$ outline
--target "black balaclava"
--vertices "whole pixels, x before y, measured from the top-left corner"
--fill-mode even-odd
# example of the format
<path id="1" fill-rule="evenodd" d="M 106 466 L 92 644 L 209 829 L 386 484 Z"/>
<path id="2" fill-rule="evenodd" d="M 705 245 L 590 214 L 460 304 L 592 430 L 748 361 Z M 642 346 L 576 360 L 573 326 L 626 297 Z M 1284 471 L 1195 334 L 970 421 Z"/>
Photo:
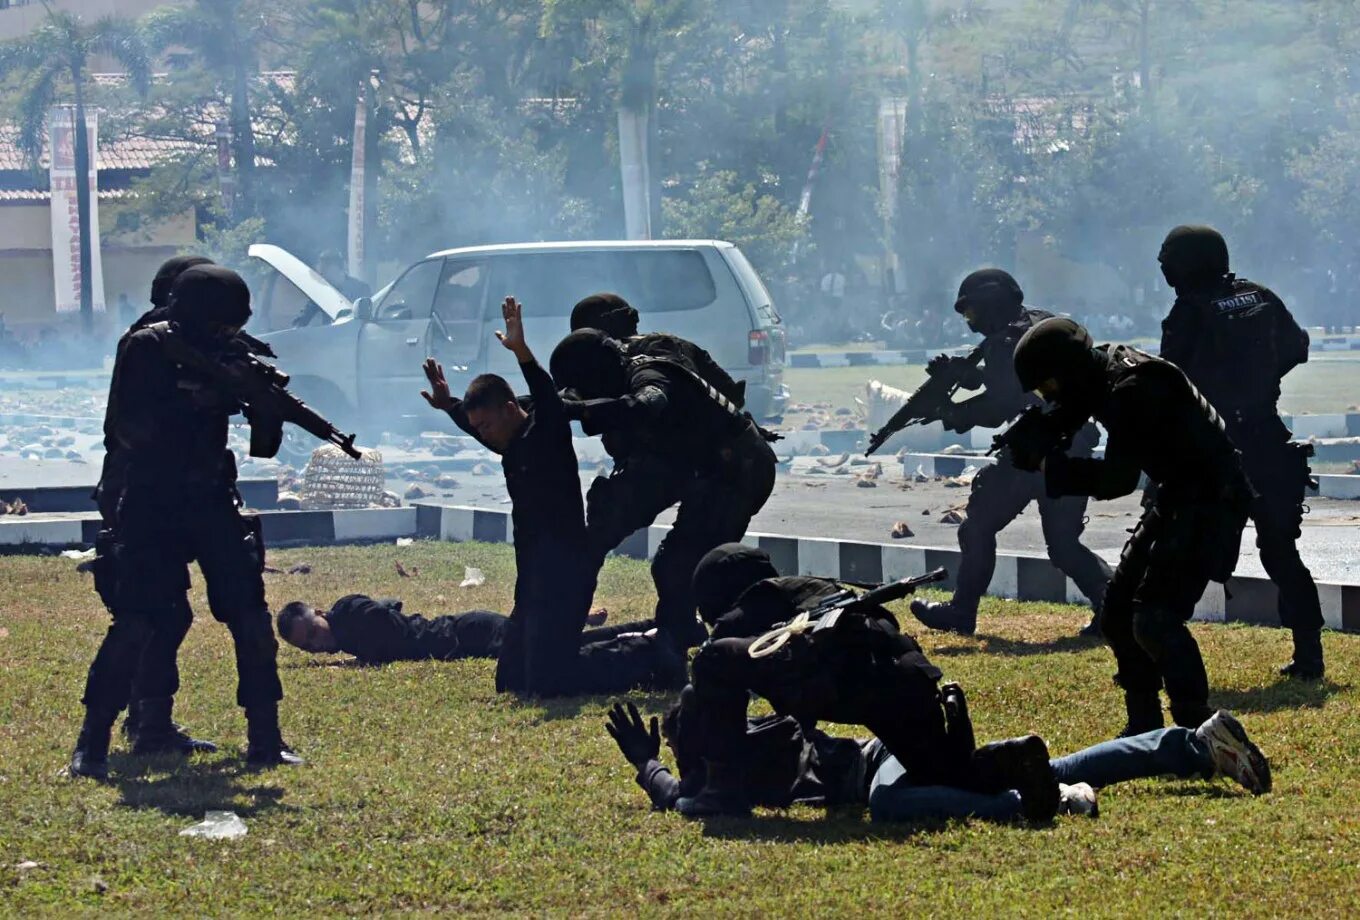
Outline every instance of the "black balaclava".
<path id="1" fill-rule="evenodd" d="M 1094 405 L 1104 391 L 1103 370 L 1105 362 L 1101 354 L 1095 350 L 1090 335 L 1081 325 L 1066 317 L 1052 317 L 1041 321 L 1028 330 L 1017 343 L 1014 354 L 1015 369 L 1022 387 L 1028 391 L 1036 390 L 1049 379 L 1057 380 L 1059 392 L 1055 402 L 1073 408 L 1085 408 Z"/>
<path id="2" fill-rule="evenodd" d="M 602 292 L 584 298 L 575 305 L 571 313 L 570 322 L 572 332 L 584 329 L 597 329 L 616 339 L 630 338 L 638 335 L 639 313 L 626 300 L 614 293 Z"/>
<path id="3" fill-rule="evenodd" d="M 1209 226 L 1183 225 L 1172 229 L 1163 242 L 1158 257 L 1164 277 L 1173 289 L 1180 291 L 1206 286 L 1219 280 L 1229 273 L 1229 253 L 1225 239 L 1218 231 Z"/>
<path id="4" fill-rule="evenodd" d="M 973 332 L 984 335 L 990 335 L 1001 330 L 1020 316 L 1023 305 L 1023 292 L 1013 276 L 1001 269 L 989 268 L 973 272 L 964 279 L 960 286 L 954 308 L 962 316 L 967 309 L 974 311 L 974 319 L 967 324 Z"/>
<path id="5" fill-rule="evenodd" d="M 755 583 L 779 575 L 766 551 L 737 543 L 728 543 L 719 546 L 707 553 L 695 568 L 692 585 L 700 617 L 710 626 L 733 608 L 742 594 Z"/>
<path id="6" fill-rule="evenodd" d="M 176 279 L 171 289 L 168 315 L 189 337 L 204 341 L 209 340 L 214 336 L 217 326 L 243 327 L 251 315 L 250 293 L 246 282 L 235 271 L 216 265 L 197 265 L 183 271 Z"/>
<path id="7" fill-rule="evenodd" d="M 605 333 L 596 329 L 583 329 L 571 333 L 560 342 L 554 350 L 550 359 L 550 373 L 559 389 L 571 389 L 584 400 L 622 396 L 627 387 L 626 359 L 619 344 Z"/>
<path id="8" fill-rule="evenodd" d="M 154 307 L 163 308 L 169 306 L 170 292 L 175 281 L 182 272 L 194 266 L 215 264 L 210 259 L 200 256 L 176 256 L 165 261 L 156 272 L 151 285 L 150 302 Z"/>

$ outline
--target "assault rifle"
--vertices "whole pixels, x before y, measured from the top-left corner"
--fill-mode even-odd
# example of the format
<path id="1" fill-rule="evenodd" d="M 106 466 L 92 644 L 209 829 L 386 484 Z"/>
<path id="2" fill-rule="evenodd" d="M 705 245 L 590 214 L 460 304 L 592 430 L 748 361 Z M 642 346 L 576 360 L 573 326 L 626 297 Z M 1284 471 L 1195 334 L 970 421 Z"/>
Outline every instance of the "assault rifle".
<path id="1" fill-rule="evenodd" d="M 336 446 L 354 459 L 362 459 L 362 452 L 354 447 L 355 435 L 343 433 L 330 422 L 287 390 L 290 379 L 287 374 L 261 359 L 261 354 L 273 357 L 273 352 L 266 343 L 240 333 L 219 352 L 211 354 L 202 351 L 188 340 L 171 323 L 160 323 L 150 327 L 158 330 L 171 360 L 198 373 L 223 393 L 239 401 L 261 420 L 266 419 L 292 423 L 320 439 Z M 252 456 L 271 456 L 277 451 L 281 437 L 281 424 L 276 434 L 267 425 L 252 426 Z"/>
<path id="2" fill-rule="evenodd" d="M 946 361 L 933 373 L 928 373 L 928 378 L 907 400 L 885 425 L 871 436 L 865 455 L 871 455 L 883 446 L 894 434 L 911 425 L 923 424 L 940 419 L 946 405 L 950 404 L 954 394 L 968 377 L 972 375 L 983 356 L 980 346 L 963 358 Z"/>
<path id="3" fill-rule="evenodd" d="M 1087 421 L 1087 417 L 1061 407 L 1047 408 L 1039 404 L 1025 409 L 1010 426 L 994 438 L 988 456 L 994 455 L 1004 449 L 1008 451 L 1013 463 L 1018 469 L 1032 472 L 1038 470 L 1043 460 L 1050 455 L 1068 450 L 1077 434 Z"/>
<path id="4" fill-rule="evenodd" d="M 792 635 L 810 631 L 814 633 L 834 628 L 844 613 L 861 607 L 880 606 L 910 596 L 919 587 L 944 580 L 947 576 L 945 568 L 939 568 L 920 576 L 905 578 L 876 587 L 861 595 L 847 588 L 823 599 L 812 609 L 799 613 L 793 620 L 779 625 L 755 641 L 749 648 L 749 657 L 758 658 L 772 654 L 784 645 Z"/>

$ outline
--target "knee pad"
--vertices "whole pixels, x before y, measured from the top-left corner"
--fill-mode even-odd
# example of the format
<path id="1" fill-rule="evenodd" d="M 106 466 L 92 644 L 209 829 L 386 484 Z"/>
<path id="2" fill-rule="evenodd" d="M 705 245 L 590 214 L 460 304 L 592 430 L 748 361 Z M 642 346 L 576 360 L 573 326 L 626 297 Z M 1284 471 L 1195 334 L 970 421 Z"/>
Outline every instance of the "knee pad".
<path id="1" fill-rule="evenodd" d="M 271 626 L 267 610 L 259 610 L 243 616 L 239 616 L 229 622 L 228 626 L 239 654 L 248 653 L 255 657 L 266 657 L 272 660 L 277 656 L 278 644 Z"/>
<path id="2" fill-rule="evenodd" d="M 1151 653 L 1164 648 L 1169 637 L 1185 628 L 1183 618 L 1164 605 L 1134 602 L 1132 624 L 1134 638 L 1138 644 Z"/>

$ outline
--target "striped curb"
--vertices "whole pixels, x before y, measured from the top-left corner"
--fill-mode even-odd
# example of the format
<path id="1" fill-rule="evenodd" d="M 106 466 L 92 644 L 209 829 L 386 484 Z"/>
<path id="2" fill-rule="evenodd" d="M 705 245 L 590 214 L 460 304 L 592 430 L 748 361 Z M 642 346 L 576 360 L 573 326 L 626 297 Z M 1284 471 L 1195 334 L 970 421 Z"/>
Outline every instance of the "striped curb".
<path id="1" fill-rule="evenodd" d="M 91 494 L 95 487 L 91 485 L 26 488 L 12 488 L 0 485 L 0 498 L 10 502 L 17 498 L 22 500 L 31 513 L 57 513 L 90 512 L 98 510 Z M 271 478 L 253 479 L 240 479 L 236 485 L 247 508 L 260 510 L 277 508 L 278 482 Z"/>
<path id="2" fill-rule="evenodd" d="M 781 574 L 813 575 L 868 585 L 923 574 L 943 565 L 951 574 L 941 587 L 952 591 L 960 554 L 959 549 L 748 533 L 742 542 L 766 550 Z M 1083 604 L 1087 601 L 1074 584 L 1044 556 L 998 552 L 996 568 L 987 594 L 1016 600 Z M 1279 626 L 1275 586 L 1266 578 L 1234 578 L 1229 580 L 1227 598 L 1222 585 L 1211 584 L 1195 610 L 1195 620 L 1207 622 L 1235 622 Z M 510 512 L 453 506 L 420 505 L 421 535 L 454 541 L 511 542 Z M 1360 585 L 1318 583 L 1325 623 L 1329 628 L 1360 632 Z M 633 534 L 614 554 L 643 560 L 652 558 L 670 528 L 656 525 Z"/>
<path id="3" fill-rule="evenodd" d="M 454 542 L 512 543 L 510 512 L 461 506 L 419 504 L 408 508 L 341 511 L 261 511 L 266 546 L 316 545 L 422 537 Z M 960 554 L 957 548 L 863 542 L 756 533 L 749 533 L 742 542 L 766 550 L 780 573 L 813 575 L 866 585 L 922 574 L 943 565 L 951 575 L 940 587 L 952 591 Z M 999 552 L 988 595 L 1024 601 L 1085 604 L 1085 599 L 1069 579 L 1043 556 Z M 1237 622 L 1278 627 L 1275 586 L 1266 578 L 1232 578 L 1226 594 L 1222 585 L 1212 584 L 1196 607 L 1194 619 L 1205 622 Z M 0 518 L 0 545 L 16 549 L 43 547 L 51 549 L 92 544 L 101 523 L 95 514 L 49 519 L 38 517 Z M 1318 583 L 1324 618 L 1328 628 L 1360 632 L 1360 585 Z M 614 554 L 642 560 L 651 559 L 670 528 L 655 525 L 631 535 Z"/>

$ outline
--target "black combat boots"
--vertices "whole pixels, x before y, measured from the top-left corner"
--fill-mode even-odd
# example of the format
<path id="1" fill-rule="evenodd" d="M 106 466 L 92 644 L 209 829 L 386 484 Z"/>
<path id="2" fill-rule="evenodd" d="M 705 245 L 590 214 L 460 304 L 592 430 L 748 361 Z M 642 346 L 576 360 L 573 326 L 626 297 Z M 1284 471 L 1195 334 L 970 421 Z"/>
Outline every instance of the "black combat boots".
<path id="1" fill-rule="evenodd" d="M 1050 762 L 1048 749 L 1043 739 L 1036 734 L 987 744 L 973 752 L 971 765 L 974 772 L 974 784 L 982 791 L 997 792 L 1012 788 L 1020 794 L 1022 813 L 1026 819 L 1036 822 L 1050 822 L 1057 812 L 1061 799 L 1059 786 Z"/>
<path id="2" fill-rule="evenodd" d="M 108 754 L 113 726 L 118 713 L 88 708 L 69 767 L 70 776 L 85 777 L 102 781 L 108 779 Z"/>
<path id="3" fill-rule="evenodd" d="M 193 738 L 172 720 L 173 697 L 159 697 L 140 700 L 132 704 L 124 730 L 134 738 L 132 753 L 138 755 L 168 753 L 190 754 L 195 753 L 213 753 L 218 749 L 214 743 Z"/>
<path id="4" fill-rule="evenodd" d="M 1293 660 L 1279 670 L 1283 677 L 1305 680 L 1319 680 L 1323 678 L 1325 671 L 1320 629 L 1303 630 L 1293 630 L 1294 649 Z"/>
<path id="5" fill-rule="evenodd" d="M 283 741 L 278 722 L 277 705 L 271 704 L 246 708 L 248 735 L 247 762 L 249 766 L 261 768 L 282 765 L 301 765 L 306 762 L 293 752 Z"/>
<path id="6" fill-rule="evenodd" d="M 912 601 L 910 605 L 911 613 L 924 625 L 933 630 L 949 632 L 971 637 L 976 632 L 977 610 L 968 611 L 957 606 L 952 602 L 934 602 L 918 599 Z"/>

